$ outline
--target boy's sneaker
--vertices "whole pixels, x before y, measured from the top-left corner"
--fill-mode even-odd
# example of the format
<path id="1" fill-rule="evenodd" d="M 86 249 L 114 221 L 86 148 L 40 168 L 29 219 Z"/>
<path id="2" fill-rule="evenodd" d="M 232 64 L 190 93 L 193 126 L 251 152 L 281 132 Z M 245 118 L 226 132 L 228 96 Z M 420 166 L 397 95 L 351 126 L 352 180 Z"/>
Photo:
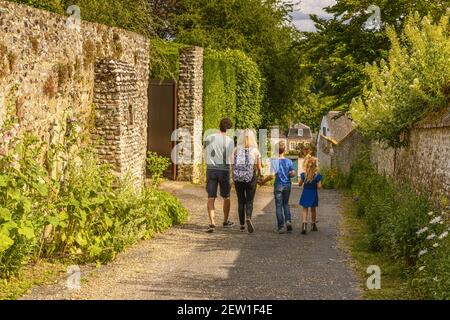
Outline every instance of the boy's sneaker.
<path id="1" fill-rule="evenodd" d="M 240 231 L 243 232 L 245 231 L 245 226 L 240 226 Z"/>
<path id="2" fill-rule="evenodd" d="M 215 230 L 215 225 L 211 225 L 213 224 L 209 225 L 207 230 L 205 231 L 208 233 L 213 233 Z"/>
<path id="3" fill-rule="evenodd" d="M 280 234 L 284 234 L 285 232 L 286 231 L 282 228 L 281 228 L 277 230 L 277 233 Z"/>
<path id="4" fill-rule="evenodd" d="M 246 221 L 247 227 L 249 233 L 253 233 L 254 231 L 254 227 L 252 222 L 251 219 L 247 219 Z"/>
<path id="5" fill-rule="evenodd" d="M 317 223 L 312 223 L 311 227 L 311 231 L 318 231 L 316 224 Z"/>
<path id="6" fill-rule="evenodd" d="M 286 225 L 286 229 L 288 233 L 291 233 L 293 231 L 292 224 L 291 222 L 287 222 Z"/>
<path id="7" fill-rule="evenodd" d="M 229 220 L 225 222 L 223 222 L 223 227 L 225 228 L 229 228 L 233 226 L 235 224 L 231 221 Z"/>

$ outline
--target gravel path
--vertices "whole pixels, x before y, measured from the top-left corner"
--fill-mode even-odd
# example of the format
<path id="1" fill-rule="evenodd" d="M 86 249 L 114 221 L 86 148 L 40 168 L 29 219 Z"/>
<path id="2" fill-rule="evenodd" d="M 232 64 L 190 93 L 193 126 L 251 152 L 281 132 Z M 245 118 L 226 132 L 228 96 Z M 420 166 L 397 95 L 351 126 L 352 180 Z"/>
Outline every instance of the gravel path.
<path id="1" fill-rule="evenodd" d="M 204 233 L 207 222 L 204 188 L 169 181 L 163 185 L 164 189 L 176 195 L 191 212 L 191 217 L 187 224 L 172 228 L 150 240 L 141 242 L 119 255 L 115 261 L 99 268 L 82 267 L 81 291 L 72 291 L 65 288 L 65 278 L 53 285 L 34 288 L 24 299 L 356 299 L 360 298 L 357 280 L 350 270 L 347 256 L 339 249 L 337 243 L 340 203 L 340 195 L 337 191 L 320 190 L 319 232 L 300 235 L 300 228 L 298 200 L 300 189 L 294 189 L 291 198 L 294 223 L 294 234 L 275 234 L 275 211 L 271 187 L 259 188 L 255 201 L 254 222 L 256 232 L 252 234 L 240 233 L 237 226 L 231 229 L 218 228 L 214 234 Z M 233 197 L 232 218 L 237 224 L 236 199 Z M 220 218 L 222 213 L 220 208 L 217 213 Z M 221 199 L 217 207 L 221 208 Z"/>

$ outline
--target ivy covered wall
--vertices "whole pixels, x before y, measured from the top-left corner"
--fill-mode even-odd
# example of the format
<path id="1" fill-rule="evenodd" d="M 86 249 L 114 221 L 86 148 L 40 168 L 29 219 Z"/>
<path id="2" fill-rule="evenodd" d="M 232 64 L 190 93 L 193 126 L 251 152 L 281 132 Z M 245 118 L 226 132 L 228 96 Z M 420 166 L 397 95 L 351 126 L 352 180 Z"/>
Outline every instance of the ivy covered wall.
<path id="1" fill-rule="evenodd" d="M 228 50 L 224 51 L 206 50 L 204 60 L 204 105 L 203 109 L 204 115 L 204 130 L 217 128 L 221 119 L 226 116 L 232 119 L 233 123 L 236 128 L 258 128 L 261 122 L 261 109 L 264 92 L 264 80 L 260 71 L 256 63 L 242 52 L 237 50 Z"/>

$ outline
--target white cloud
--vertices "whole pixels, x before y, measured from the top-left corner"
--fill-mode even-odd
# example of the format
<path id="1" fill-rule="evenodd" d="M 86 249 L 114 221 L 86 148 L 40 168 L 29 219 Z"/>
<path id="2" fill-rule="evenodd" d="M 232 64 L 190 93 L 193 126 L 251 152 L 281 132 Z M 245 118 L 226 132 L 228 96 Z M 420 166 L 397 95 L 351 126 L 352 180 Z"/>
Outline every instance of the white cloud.
<path id="1" fill-rule="evenodd" d="M 309 17 L 310 14 L 315 14 L 322 18 L 331 18 L 332 16 L 323 10 L 325 7 L 330 6 L 337 2 L 334 0 L 302 0 L 299 4 L 294 7 L 294 12 L 292 13 L 293 21 L 294 25 L 299 29 L 303 31 L 315 31 L 314 24 Z M 292 1 L 286 0 L 288 2 Z"/>

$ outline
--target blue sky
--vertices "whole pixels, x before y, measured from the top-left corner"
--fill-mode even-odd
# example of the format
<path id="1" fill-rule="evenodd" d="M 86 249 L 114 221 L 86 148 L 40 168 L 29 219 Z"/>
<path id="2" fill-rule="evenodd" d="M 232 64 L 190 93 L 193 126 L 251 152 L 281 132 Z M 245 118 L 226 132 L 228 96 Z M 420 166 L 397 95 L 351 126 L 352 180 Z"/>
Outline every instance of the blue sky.
<path id="1" fill-rule="evenodd" d="M 335 0 L 301 0 L 300 4 L 295 6 L 295 10 L 292 15 L 295 26 L 299 29 L 303 31 L 316 31 L 313 22 L 309 18 L 309 14 L 316 14 L 320 17 L 325 18 L 330 18 L 330 15 L 323 11 L 323 8 L 331 5 L 335 3 Z"/>

